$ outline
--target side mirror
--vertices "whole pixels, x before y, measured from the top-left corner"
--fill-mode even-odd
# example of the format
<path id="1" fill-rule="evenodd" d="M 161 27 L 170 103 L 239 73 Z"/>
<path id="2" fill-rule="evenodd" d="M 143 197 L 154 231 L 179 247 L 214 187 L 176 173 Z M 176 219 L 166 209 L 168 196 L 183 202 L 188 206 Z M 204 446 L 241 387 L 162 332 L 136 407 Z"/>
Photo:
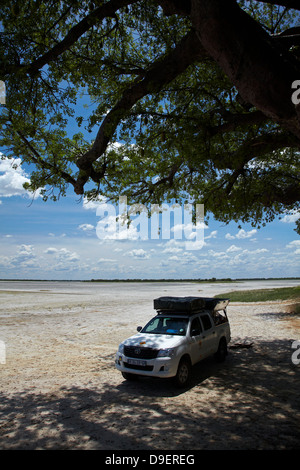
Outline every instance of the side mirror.
<path id="1" fill-rule="evenodd" d="M 196 336 L 200 335 L 201 331 L 200 333 L 200 329 L 193 329 L 191 332 L 191 336 L 194 337 L 192 336 Z"/>
<path id="2" fill-rule="evenodd" d="M 138 333 L 139 332 L 142 330 L 142 326 L 138 326 L 137 329 Z"/>

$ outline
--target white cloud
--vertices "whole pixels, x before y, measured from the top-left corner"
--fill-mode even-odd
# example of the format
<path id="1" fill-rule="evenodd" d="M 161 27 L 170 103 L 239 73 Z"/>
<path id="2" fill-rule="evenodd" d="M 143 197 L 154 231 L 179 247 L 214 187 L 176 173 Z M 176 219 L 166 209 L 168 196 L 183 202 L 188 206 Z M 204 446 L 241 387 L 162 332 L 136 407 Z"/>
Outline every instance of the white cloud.
<path id="1" fill-rule="evenodd" d="M 89 200 L 85 197 L 84 196 L 83 203 L 83 208 L 87 210 L 95 210 L 101 205 L 106 203 L 106 198 L 103 196 L 99 196 L 94 200 Z"/>
<path id="2" fill-rule="evenodd" d="M 9 159 L 4 157 L 0 155 L 0 197 L 23 196 L 28 195 L 27 191 L 23 187 L 23 183 L 30 183 L 30 179 L 21 166 L 21 158 Z"/>
<path id="3" fill-rule="evenodd" d="M 67 261 L 72 262 L 78 261 L 80 259 L 79 255 L 75 252 L 72 252 L 68 250 L 65 248 L 61 248 L 58 252 L 57 254 L 59 259 L 63 261 Z"/>
<path id="4" fill-rule="evenodd" d="M 296 248 L 294 247 L 298 248 L 299 247 L 300 249 L 300 240 L 294 240 L 292 241 L 288 244 L 285 246 L 288 248 Z"/>
<path id="5" fill-rule="evenodd" d="M 183 251 L 184 243 L 185 242 L 181 241 L 175 239 L 171 239 L 166 242 L 158 245 L 164 247 L 163 251 L 161 252 L 166 253 L 178 253 L 182 251 Z"/>
<path id="6" fill-rule="evenodd" d="M 282 223 L 295 223 L 300 217 L 300 211 L 298 210 L 294 210 L 289 213 L 286 214 L 281 220 Z"/>
<path id="7" fill-rule="evenodd" d="M 114 259 L 106 258 L 100 258 L 98 261 L 98 263 L 116 263 L 118 262 Z"/>
<path id="8" fill-rule="evenodd" d="M 194 262 L 198 261 L 197 257 L 193 255 L 190 251 L 186 251 L 180 256 L 182 256 L 181 263 L 184 264 L 192 264 Z"/>
<path id="9" fill-rule="evenodd" d="M 116 213 L 113 214 L 107 215 L 100 219 L 96 227 L 96 233 L 98 238 L 102 240 L 129 240 L 148 239 L 148 225 L 146 228 L 146 223 L 148 224 L 148 218 L 145 223 L 145 227 L 140 227 L 139 231 L 135 221 L 131 221 L 127 218 L 124 220 L 118 219 Z"/>
<path id="10" fill-rule="evenodd" d="M 34 247 L 32 246 L 34 245 L 29 245 L 23 244 L 19 246 L 19 251 L 17 251 L 21 254 L 28 254 L 32 253 Z"/>
<path id="11" fill-rule="evenodd" d="M 228 258 L 228 255 L 224 252 L 216 252 L 212 250 L 209 250 L 209 254 L 213 257 L 222 258 Z"/>
<path id="12" fill-rule="evenodd" d="M 35 246 L 31 245 L 21 244 L 23 245 L 18 246 L 17 253 L 9 258 L 7 258 L 8 263 L 8 267 L 26 268 L 27 267 L 36 267 L 37 263 L 36 260 L 36 256 L 34 252 L 34 247 Z"/>
<path id="13" fill-rule="evenodd" d="M 181 224 L 176 224 L 172 227 L 170 228 L 170 232 L 174 233 L 174 237 L 177 238 L 181 239 L 184 232 L 183 232 L 186 226 L 184 224 L 180 223 Z M 193 227 L 192 226 L 190 223 L 187 229 L 188 230 L 189 230 Z"/>
<path id="14" fill-rule="evenodd" d="M 206 236 L 205 239 L 216 238 L 217 236 L 217 231 L 215 231 L 217 230 L 213 231 L 209 234 L 211 235 Z"/>
<path id="15" fill-rule="evenodd" d="M 232 245 L 225 251 L 228 252 L 232 252 L 230 253 L 234 252 L 242 250 L 240 249 L 242 248 L 235 246 L 237 245 Z"/>
<path id="16" fill-rule="evenodd" d="M 248 232 L 242 229 L 240 229 L 236 236 L 236 238 L 241 239 L 250 238 L 255 234 L 257 233 L 257 230 L 255 229 L 248 231 Z"/>
<path id="17" fill-rule="evenodd" d="M 145 250 L 141 249 L 134 249 L 127 253 L 128 255 L 134 257 L 136 259 L 148 259 L 150 258 L 150 254 L 148 254 Z"/>
<path id="18" fill-rule="evenodd" d="M 85 231 L 90 231 L 94 230 L 95 227 L 93 225 L 89 224 L 82 224 L 78 226 L 79 229 Z"/>
<path id="19" fill-rule="evenodd" d="M 5 268 L 6 269 L 11 267 L 10 260 L 10 258 L 6 256 L 0 256 L 0 266 Z"/>
<path id="20" fill-rule="evenodd" d="M 234 236 L 229 233 L 228 232 L 225 236 L 226 239 L 231 240 L 235 238 L 235 236 Z"/>
<path id="21" fill-rule="evenodd" d="M 287 243 L 286 248 L 293 249 L 297 248 L 296 249 L 293 253 L 297 255 L 300 254 L 300 240 L 295 240 L 291 241 L 288 245 Z"/>
<path id="22" fill-rule="evenodd" d="M 65 248 L 63 248 L 57 249 L 53 247 L 48 247 L 44 252 L 45 254 L 54 255 L 55 255 L 55 259 L 59 261 L 60 262 L 74 262 L 79 261 L 80 257 L 79 256 L 76 252 L 72 252 Z"/>
<path id="23" fill-rule="evenodd" d="M 165 248 L 163 251 L 163 253 L 178 253 L 182 252 L 182 248 L 180 248 L 173 246 L 173 248 L 172 246 Z"/>
<path id="24" fill-rule="evenodd" d="M 228 261 L 228 265 L 232 266 L 236 265 L 243 264 L 245 263 L 245 259 L 242 254 L 243 253 L 239 253 L 239 254 L 232 256 L 231 255 Z"/>
<path id="25" fill-rule="evenodd" d="M 34 249 L 33 245 L 29 245 L 23 244 L 19 246 L 18 255 L 21 256 L 27 257 L 29 256 L 33 256 L 33 249 Z"/>
<path id="26" fill-rule="evenodd" d="M 248 254 L 259 254 L 268 252 L 270 250 L 263 248 L 259 249 L 253 250 L 243 250 L 243 253 Z"/>
<path id="27" fill-rule="evenodd" d="M 232 235 L 229 233 L 228 232 L 225 236 L 225 238 L 229 240 L 238 239 L 244 239 L 253 237 L 257 232 L 257 230 L 255 229 L 248 231 L 248 232 L 243 229 L 240 229 L 236 235 Z"/>
<path id="28" fill-rule="evenodd" d="M 182 224 L 183 223 L 175 224 L 172 228 L 171 226 L 170 232 L 174 233 L 174 238 L 177 239 L 181 239 L 192 240 L 196 238 L 197 234 L 199 235 L 200 231 L 203 231 L 208 228 L 205 224 L 204 222 L 197 222 L 197 224 L 190 223 L 186 223 Z M 214 237 L 214 239 L 217 232 L 218 231 L 214 231 L 211 235 L 206 238 L 209 238 Z M 165 232 L 166 236 L 168 233 L 168 229 L 167 231 L 165 227 Z M 164 230 L 163 232 L 163 237 L 164 235 Z"/>
<path id="29" fill-rule="evenodd" d="M 57 249 L 53 247 L 51 247 L 47 248 L 44 252 L 46 254 L 53 254 L 57 253 L 58 250 Z"/>
<path id="30" fill-rule="evenodd" d="M 169 262 L 164 260 L 160 262 L 159 265 L 161 267 L 168 267 L 169 266 Z"/>

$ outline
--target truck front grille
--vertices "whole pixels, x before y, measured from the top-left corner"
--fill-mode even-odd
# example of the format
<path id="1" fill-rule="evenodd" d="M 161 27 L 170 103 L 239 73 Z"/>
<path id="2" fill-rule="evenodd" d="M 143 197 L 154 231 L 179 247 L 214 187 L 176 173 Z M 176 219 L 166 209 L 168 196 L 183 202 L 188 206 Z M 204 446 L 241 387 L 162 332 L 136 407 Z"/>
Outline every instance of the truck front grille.
<path id="1" fill-rule="evenodd" d="M 153 371 L 153 366 L 147 366 L 137 365 L 129 364 L 125 362 L 124 361 L 124 366 L 127 368 L 132 369 L 144 371 Z"/>
<path id="2" fill-rule="evenodd" d="M 124 349 L 124 355 L 128 357 L 140 359 L 152 359 L 156 358 L 158 354 L 158 350 L 150 348 L 135 346 L 125 346 Z"/>

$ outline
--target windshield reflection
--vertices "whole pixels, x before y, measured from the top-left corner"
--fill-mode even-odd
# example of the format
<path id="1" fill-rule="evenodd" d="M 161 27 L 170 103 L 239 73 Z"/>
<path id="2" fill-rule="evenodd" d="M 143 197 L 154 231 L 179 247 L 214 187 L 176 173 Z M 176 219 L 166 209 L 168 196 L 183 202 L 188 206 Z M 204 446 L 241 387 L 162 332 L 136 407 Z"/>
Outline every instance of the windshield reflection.
<path id="1" fill-rule="evenodd" d="M 150 320 L 147 324 L 141 331 L 143 333 L 159 334 L 172 335 L 178 335 L 185 336 L 186 334 L 188 323 L 188 318 L 183 318 L 179 317 L 177 318 L 165 316 L 158 316 Z"/>

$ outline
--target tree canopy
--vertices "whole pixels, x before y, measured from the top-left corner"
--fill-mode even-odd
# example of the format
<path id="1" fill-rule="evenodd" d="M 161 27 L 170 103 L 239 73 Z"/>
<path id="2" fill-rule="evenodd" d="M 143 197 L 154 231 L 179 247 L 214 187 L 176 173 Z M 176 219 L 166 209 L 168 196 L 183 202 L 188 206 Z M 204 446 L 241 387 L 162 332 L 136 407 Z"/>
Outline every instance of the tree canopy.
<path id="1" fill-rule="evenodd" d="M 21 157 L 22 161 L 33 165 L 31 181 L 25 188 L 32 191 L 42 188 L 44 199 L 66 194 L 67 187 L 73 187 L 76 194 L 94 198 L 101 194 L 114 201 L 121 195 L 126 195 L 131 203 L 156 204 L 173 200 L 200 203 L 220 221 L 237 220 L 257 225 L 266 223 L 282 212 L 299 210 L 300 181 L 299 176 L 300 122 L 300 9 L 298 0 L 259 1 L 209 0 L 115 0 L 78 1 L 2 0 L 0 8 L 0 78 L 6 85 L 6 105 L 1 105 L 0 126 L 0 147 L 7 158 Z M 77 105 L 83 94 L 90 96 L 91 104 L 89 116 L 79 114 Z M 72 119 L 77 123 L 77 129 L 71 130 L 69 124 Z"/>

